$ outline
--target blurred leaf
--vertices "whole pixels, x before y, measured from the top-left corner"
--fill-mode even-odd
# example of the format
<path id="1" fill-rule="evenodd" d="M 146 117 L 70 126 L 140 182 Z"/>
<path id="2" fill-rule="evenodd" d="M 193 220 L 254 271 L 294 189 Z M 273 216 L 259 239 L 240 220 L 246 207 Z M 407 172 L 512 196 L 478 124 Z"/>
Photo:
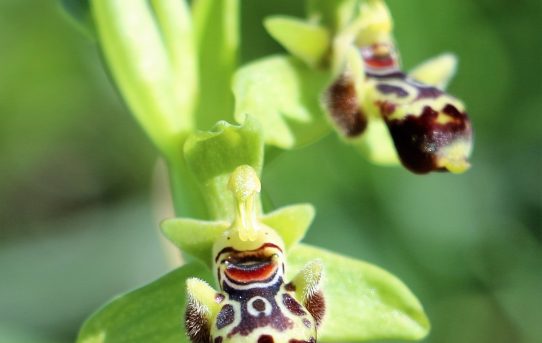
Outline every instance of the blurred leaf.
<path id="1" fill-rule="evenodd" d="M 239 121 L 243 121 L 246 114 L 255 115 L 264 129 L 265 140 L 267 144 L 287 149 L 300 146 L 312 142 L 326 134 L 330 128 L 320 106 L 319 96 L 323 91 L 327 83 L 328 77 L 326 73 L 310 69 L 301 62 L 287 56 L 272 56 L 252 63 L 240 69 L 234 77 L 233 88 L 236 99 L 235 117 Z"/>
<path id="2" fill-rule="evenodd" d="M 199 0 L 193 2 L 193 15 L 198 53 L 200 82 L 200 97 L 197 112 L 198 128 L 209 128 L 220 120 L 232 120 L 231 114 L 234 106 L 233 96 L 230 89 L 232 76 L 237 66 L 239 43 L 239 0 Z"/>
<path id="3" fill-rule="evenodd" d="M 293 275 L 308 262 L 316 258 L 322 259 L 324 265 L 325 281 L 322 287 L 326 301 L 326 314 L 321 328 L 318 335 L 318 340 L 324 342 L 355 342 L 380 339 L 404 339 L 417 340 L 426 336 L 429 330 L 429 323 L 421 305 L 417 299 L 401 281 L 389 273 L 371 264 L 343 256 L 318 248 L 303 244 L 299 244 L 289 252 L 289 275 Z"/>
<path id="4" fill-rule="evenodd" d="M 207 132 L 198 132 L 188 137 L 184 148 L 185 158 L 189 167 L 198 180 L 207 203 L 211 219 L 227 220 L 232 221 L 234 212 L 232 194 L 227 188 L 228 177 L 234 169 L 241 165 L 250 165 L 260 174 L 263 163 L 263 139 L 260 126 L 255 119 L 248 117 L 244 124 L 240 126 L 232 125 L 224 121 L 218 122 L 212 130 Z"/>
<path id="5" fill-rule="evenodd" d="M 321 63 L 330 46 L 330 35 L 327 29 L 321 26 L 296 18 L 284 16 L 274 16 L 265 19 L 264 23 L 265 27 L 270 35 L 281 44 L 292 55 L 299 58 L 309 65 L 314 67 Z"/>
<path id="6" fill-rule="evenodd" d="M 189 342 L 182 324 L 183 320 L 186 292 L 185 280 L 190 277 L 197 277 L 210 282 L 213 276 L 204 265 L 197 263 L 191 263 L 181 267 L 153 282 L 139 289 L 117 297 L 94 314 L 85 322 L 78 336 L 77 343 L 176 343 Z"/>
<path id="7" fill-rule="evenodd" d="M 90 9 L 90 0 L 60 0 L 61 5 L 67 13 L 73 20 L 76 25 L 86 34 L 90 37 L 95 37 L 95 30 Z"/>

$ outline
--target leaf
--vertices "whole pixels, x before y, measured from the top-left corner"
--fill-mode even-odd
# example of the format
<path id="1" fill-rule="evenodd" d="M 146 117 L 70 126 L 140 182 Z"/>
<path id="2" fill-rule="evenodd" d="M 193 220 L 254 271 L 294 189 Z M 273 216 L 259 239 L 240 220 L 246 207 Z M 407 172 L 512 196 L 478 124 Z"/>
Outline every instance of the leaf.
<path id="1" fill-rule="evenodd" d="M 415 67 L 409 74 L 410 77 L 428 85 L 437 87 L 444 90 L 455 74 L 457 69 L 457 57 L 453 54 L 449 53 L 445 53 L 432 58 Z"/>
<path id="2" fill-rule="evenodd" d="M 264 224 L 276 230 L 283 240 L 288 250 L 301 241 L 313 220 L 315 213 L 314 207 L 309 204 L 298 204 L 284 207 L 278 209 L 261 217 L 260 219 Z"/>
<path id="3" fill-rule="evenodd" d="M 242 126 L 233 125 L 223 121 L 217 123 L 211 131 L 196 133 L 188 137 L 184 147 L 185 158 L 189 167 L 198 180 L 212 219 L 232 221 L 234 212 L 232 194 L 227 188 L 227 183 L 230 175 L 234 169 L 241 165 L 250 165 L 260 174 L 263 162 L 263 136 L 258 122 L 250 116 Z"/>
<path id="4" fill-rule="evenodd" d="M 139 289 L 117 297 L 100 309 L 85 322 L 78 336 L 77 343 L 189 343 L 183 325 L 184 310 L 186 295 L 186 278 L 197 277 L 209 282 L 213 279 L 210 272 L 204 265 L 197 263 L 191 263 L 181 267 L 153 282 Z"/>
<path id="5" fill-rule="evenodd" d="M 91 38 L 95 38 L 95 30 L 90 10 L 90 0 L 59 0 L 63 8 L 73 21 L 81 30 L 84 33 Z"/>
<path id="6" fill-rule="evenodd" d="M 286 149 L 297 147 L 314 141 L 324 136 L 330 129 L 326 119 L 320 106 L 320 97 L 328 81 L 327 73 L 317 70 L 310 69 L 300 61 L 286 56 L 272 56 L 255 62 L 239 69 L 234 78 L 233 89 L 236 100 L 235 118 L 242 123 L 246 114 L 254 115 L 259 121 L 264 129 L 265 143 Z"/>
<path id="7" fill-rule="evenodd" d="M 318 341 L 323 342 L 355 342 L 380 339 L 402 339 L 417 340 L 426 336 L 429 330 L 429 323 L 420 303 L 407 287 L 398 279 L 389 273 L 371 264 L 343 256 L 318 248 L 300 244 L 292 249 L 289 254 L 289 275 L 293 276 L 308 262 L 316 258 L 320 259 L 324 264 L 324 283 L 322 287 L 324 294 L 327 308 L 323 323 L 318 335 Z"/>
<path id="8" fill-rule="evenodd" d="M 330 32 L 325 28 L 316 24 L 310 23 L 296 18 L 284 16 L 274 16 L 265 19 L 264 25 L 270 35 L 295 57 L 299 58 L 313 68 L 323 62 L 324 57 L 330 46 Z"/>
<path id="9" fill-rule="evenodd" d="M 228 229 L 231 223 L 225 222 L 212 222 L 187 218 L 175 218 L 166 220 L 161 223 L 161 229 L 165 236 L 176 246 L 182 251 L 191 255 L 197 258 L 210 267 L 213 260 L 212 251 L 213 244 L 224 231 Z"/>
<path id="10" fill-rule="evenodd" d="M 231 83 L 232 77 L 237 67 L 239 44 L 239 15 L 240 7 L 239 0 L 200 0 L 192 2 L 193 15 L 198 53 L 200 82 L 200 95 L 197 112 L 198 128 L 206 128 L 210 127 L 220 120 L 232 120 L 232 112 L 234 105 L 234 100 L 231 91 Z"/>

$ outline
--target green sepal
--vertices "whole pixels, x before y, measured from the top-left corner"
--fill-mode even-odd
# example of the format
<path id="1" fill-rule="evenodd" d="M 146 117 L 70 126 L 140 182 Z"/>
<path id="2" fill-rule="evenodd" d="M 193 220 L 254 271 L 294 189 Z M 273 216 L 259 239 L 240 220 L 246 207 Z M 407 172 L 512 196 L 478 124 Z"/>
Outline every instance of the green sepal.
<path id="1" fill-rule="evenodd" d="M 264 25 L 269 34 L 283 46 L 289 53 L 305 62 L 310 66 L 315 67 L 322 63 L 324 58 L 330 47 L 330 32 L 324 27 L 296 18 L 284 16 L 274 16 L 265 18 Z"/>
<path id="2" fill-rule="evenodd" d="M 233 125 L 223 121 L 217 123 L 214 128 L 209 131 L 200 131 L 188 137 L 184 146 L 184 155 L 189 168 L 197 179 L 206 202 L 211 219 L 216 220 L 224 220 L 231 222 L 234 216 L 233 196 L 227 187 L 230 174 L 240 165 L 248 165 L 255 169 L 259 175 L 263 164 L 263 152 L 264 144 L 260 124 L 253 118 L 248 116 L 243 125 Z"/>
<path id="3" fill-rule="evenodd" d="M 315 210 L 313 206 L 309 204 L 297 204 L 280 208 L 263 216 L 260 218 L 261 222 L 275 230 L 280 235 L 284 242 L 287 250 L 289 250 L 302 240 L 314 218 L 315 214 Z"/>
<path id="4" fill-rule="evenodd" d="M 95 27 L 94 26 L 90 9 L 90 0 L 60 0 L 61 5 L 65 12 L 82 32 L 90 38 L 95 39 L 96 37 Z"/>
<path id="5" fill-rule="evenodd" d="M 367 124 L 365 131 L 361 137 L 351 140 L 345 140 L 350 144 L 351 144 L 372 163 L 383 166 L 395 166 L 401 164 L 394 144 L 386 124 L 383 119 L 380 118 L 370 117 Z"/>
<path id="6" fill-rule="evenodd" d="M 303 244 L 299 244 L 290 251 L 287 268 L 291 277 L 295 276 L 298 271 L 308 262 L 318 258 L 324 263 L 324 278 L 322 288 L 326 303 L 326 313 L 321 327 L 318 332 L 318 342 L 356 342 L 381 339 L 397 339 L 418 340 L 427 335 L 430 325 L 422 307 L 418 300 L 400 280 L 391 274 L 371 264 L 350 258 L 318 248 Z"/>
<path id="7" fill-rule="evenodd" d="M 246 113 L 256 116 L 264 129 L 265 143 L 284 149 L 289 149 L 310 143 L 324 136 L 330 129 L 321 107 L 318 94 L 322 94 L 328 82 L 329 77 L 326 72 L 310 69 L 304 63 L 291 57 L 283 56 L 273 56 L 256 61 L 239 69 L 235 75 L 233 83 L 233 89 L 236 100 L 235 116 L 237 121 L 243 122 Z"/>
<path id="8" fill-rule="evenodd" d="M 177 269 L 143 287 L 115 298 L 87 319 L 79 333 L 76 343 L 190 343 L 182 325 L 184 315 L 186 299 L 186 280 L 191 277 L 197 277 L 208 282 L 212 281 L 213 277 L 209 270 L 202 264 L 194 262 Z"/>
<path id="9" fill-rule="evenodd" d="M 213 222 L 187 218 L 174 218 L 165 220 L 161 224 L 161 229 L 165 236 L 176 246 L 182 251 L 189 254 L 207 264 L 208 267 L 211 267 L 213 258 L 212 253 L 212 247 L 217 238 L 227 230 L 231 223 L 226 222 Z"/>

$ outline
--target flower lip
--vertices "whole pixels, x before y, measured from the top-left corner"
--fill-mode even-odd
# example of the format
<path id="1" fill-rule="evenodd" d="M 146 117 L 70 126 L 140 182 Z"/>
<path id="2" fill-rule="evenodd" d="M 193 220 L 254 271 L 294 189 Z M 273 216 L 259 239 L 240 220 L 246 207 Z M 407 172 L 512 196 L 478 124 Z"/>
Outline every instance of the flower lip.
<path id="1" fill-rule="evenodd" d="M 264 281 L 273 277 L 280 267 L 282 250 L 277 246 L 271 243 L 267 243 L 257 249 L 248 251 L 239 251 L 232 248 L 225 248 L 218 254 L 217 258 L 225 254 L 224 258 L 220 261 L 226 265 L 224 272 L 226 277 L 232 282 L 244 284 Z"/>

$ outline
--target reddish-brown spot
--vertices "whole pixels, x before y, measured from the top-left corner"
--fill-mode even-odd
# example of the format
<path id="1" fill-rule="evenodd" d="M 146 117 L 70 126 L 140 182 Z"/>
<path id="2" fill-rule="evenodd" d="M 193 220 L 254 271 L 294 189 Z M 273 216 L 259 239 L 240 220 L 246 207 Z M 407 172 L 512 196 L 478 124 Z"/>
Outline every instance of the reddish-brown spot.
<path id="1" fill-rule="evenodd" d="M 322 292 L 319 291 L 308 297 L 305 303 L 306 308 L 313 317 L 315 321 L 317 328 L 321 323 L 325 314 L 326 305 L 325 304 L 325 300 Z"/>
<path id="2" fill-rule="evenodd" d="M 436 110 L 428 106 L 424 107 L 422 114 L 419 116 L 409 115 L 402 119 L 392 120 L 386 120 L 387 124 L 399 156 L 404 166 L 415 173 L 423 174 L 433 171 L 443 171 L 437 164 L 437 154 L 441 148 L 445 147 L 453 143 L 458 139 L 463 139 L 467 141 L 471 140 L 471 131 L 469 119 L 465 113 L 459 112 L 455 106 L 448 104 L 441 111 L 454 119 L 444 124 L 437 122 L 439 114 Z"/>
<path id="3" fill-rule="evenodd" d="M 367 119 L 360 107 L 353 80 L 349 77 L 345 75 L 342 75 L 330 86 L 327 92 L 327 107 L 332 119 L 346 137 L 356 137 L 363 133 L 367 125 Z"/>
<path id="4" fill-rule="evenodd" d="M 258 339 L 258 343 L 274 343 L 274 340 L 272 336 L 268 335 L 261 335 Z"/>
<path id="5" fill-rule="evenodd" d="M 265 302 L 261 299 L 256 299 L 252 304 L 252 305 L 257 311 L 262 312 L 265 310 L 266 306 Z"/>
<path id="6" fill-rule="evenodd" d="M 292 297 L 288 294 L 283 294 L 283 303 L 290 312 L 298 316 L 302 316 L 306 314 L 301 305 Z"/>
<path id="7" fill-rule="evenodd" d="M 209 343 L 210 339 L 210 329 L 209 324 L 206 318 L 203 314 L 195 304 L 191 302 L 189 302 L 186 309 L 185 318 L 185 325 L 187 334 L 193 343 Z"/>
<path id="8" fill-rule="evenodd" d="M 286 284 L 284 288 L 285 288 L 285 290 L 290 292 L 294 292 L 296 289 L 295 285 L 291 282 L 287 284 Z"/>

